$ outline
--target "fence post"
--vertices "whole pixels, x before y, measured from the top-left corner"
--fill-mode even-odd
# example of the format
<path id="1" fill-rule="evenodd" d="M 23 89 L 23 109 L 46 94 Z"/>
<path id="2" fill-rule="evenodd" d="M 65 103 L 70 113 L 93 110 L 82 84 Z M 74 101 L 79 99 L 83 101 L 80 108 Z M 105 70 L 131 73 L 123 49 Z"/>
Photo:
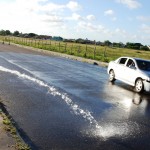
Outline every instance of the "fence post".
<path id="1" fill-rule="evenodd" d="M 60 41 L 59 43 L 59 53 L 60 51 Z"/>
<path id="2" fill-rule="evenodd" d="M 35 41 L 35 48 L 36 46 L 36 39 L 34 39 Z"/>
<path id="3" fill-rule="evenodd" d="M 9 40 L 9 46 L 10 44 L 10 36 L 8 40 Z"/>
<path id="4" fill-rule="evenodd" d="M 51 50 L 51 39 L 50 42 L 49 50 Z"/>
<path id="5" fill-rule="evenodd" d="M 95 42 L 94 53 L 93 59 L 94 58 L 95 60 L 96 52 L 96 40 Z"/>
<path id="6" fill-rule="evenodd" d="M 41 45 L 42 43 L 42 50 L 43 48 L 43 38 L 42 41 Z"/>
<path id="7" fill-rule="evenodd" d="M 40 48 L 40 40 L 39 38 L 38 44 L 38 48 Z"/>
<path id="8" fill-rule="evenodd" d="M 31 48 L 33 44 L 33 39 L 31 37 Z"/>
<path id="9" fill-rule="evenodd" d="M 27 47 L 27 38 L 25 38 L 25 44 Z"/>
<path id="10" fill-rule="evenodd" d="M 4 38 L 3 36 L 3 40 L 2 44 L 6 44 L 4 42 Z"/>
<path id="11" fill-rule="evenodd" d="M 106 51 L 107 47 L 105 47 L 104 52 L 104 57 L 106 57 Z"/>
<path id="12" fill-rule="evenodd" d="M 72 55 L 73 43 L 70 50 L 70 54 Z"/>
<path id="13" fill-rule="evenodd" d="M 25 45 L 25 40 L 23 36 L 23 45 Z"/>
<path id="14" fill-rule="evenodd" d="M 96 50 L 96 45 L 94 48 L 94 58 L 95 60 Z"/>
<path id="15" fill-rule="evenodd" d="M 46 38 L 45 45 L 45 49 L 47 49 L 47 40 Z"/>
<path id="16" fill-rule="evenodd" d="M 56 40 L 55 43 L 54 49 L 56 49 Z"/>
<path id="17" fill-rule="evenodd" d="M 80 44 L 77 51 L 77 55 L 79 55 L 80 51 Z"/>
<path id="18" fill-rule="evenodd" d="M 65 43 L 65 53 L 67 48 L 67 43 Z"/>
<path id="19" fill-rule="evenodd" d="M 87 43 L 86 46 L 84 57 L 87 57 Z"/>

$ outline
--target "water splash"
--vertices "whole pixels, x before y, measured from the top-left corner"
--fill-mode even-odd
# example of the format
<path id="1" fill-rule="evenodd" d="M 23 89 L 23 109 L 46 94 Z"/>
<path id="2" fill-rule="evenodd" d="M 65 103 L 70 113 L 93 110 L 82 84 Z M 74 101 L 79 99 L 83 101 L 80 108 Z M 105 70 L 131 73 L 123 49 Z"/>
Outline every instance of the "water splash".
<path id="1" fill-rule="evenodd" d="M 17 76 L 20 78 L 29 80 L 47 89 L 49 94 L 60 97 L 69 107 L 74 113 L 76 115 L 78 115 L 82 117 L 89 122 L 92 127 L 92 129 L 86 132 L 88 135 L 97 136 L 95 137 L 100 137 L 104 140 L 106 140 L 110 138 L 110 137 L 117 136 L 128 135 L 131 131 L 133 123 L 132 124 L 120 123 L 114 124 L 108 123 L 100 126 L 93 116 L 92 115 L 90 111 L 82 109 L 80 106 L 73 102 L 73 100 L 65 93 L 60 92 L 60 91 L 53 86 L 51 86 L 38 79 L 34 77 L 32 77 L 23 73 L 18 72 L 20 71 L 12 70 L 8 69 L 1 66 L 0 67 L 0 71 L 9 73 Z M 138 126 L 138 125 L 135 125 L 137 130 Z M 138 133 L 138 129 L 136 132 Z"/>
<path id="2" fill-rule="evenodd" d="M 31 81 L 43 87 L 47 88 L 48 92 L 49 93 L 54 96 L 58 96 L 65 101 L 65 102 L 70 108 L 74 113 L 74 114 L 82 116 L 82 117 L 88 121 L 89 121 L 90 125 L 96 126 L 94 127 L 98 129 L 102 128 L 98 125 L 98 123 L 94 118 L 91 113 L 87 110 L 83 110 L 80 106 L 73 102 L 71 98 L 69 98 L 69 97 L 66 93 L 62 93 L 53 86 L 51 86 L 36 78 L 30 76 L 23 73 L 18 72 L 20 71 L 12 70 L 8 69 L 1 66 L 0 67 L 0 71 L 6 72 L 17 76 L 20 78 L 26 79 Z"/>

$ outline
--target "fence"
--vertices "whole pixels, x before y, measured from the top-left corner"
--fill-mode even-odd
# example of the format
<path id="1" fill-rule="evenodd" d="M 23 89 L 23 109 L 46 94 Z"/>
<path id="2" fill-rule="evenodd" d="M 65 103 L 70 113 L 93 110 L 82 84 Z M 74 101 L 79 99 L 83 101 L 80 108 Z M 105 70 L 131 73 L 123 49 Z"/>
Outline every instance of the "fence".
<path id="1" fill-rule="evenodd" d="M 69 54 L 69 55 L 73 55 L 86 58 L 98 60 L 105 62 L 108 62 L 122 56 L 125 56 L 138 57 L 146 59 L 150 59 L 150 51 L 130 50 L 132 49 L 121 48 L 109 47 L 94 45 L 82 44 L 65 42 L 61 42 L 48 40 L 40 39 L 26 38 L 10 36 L 0 36 L 0 40 L 2 44 L 9 44 L 13 43 L 28 46 L 36 48 L 41 49 L 52 51 Z"/>
<path id="2" fill-rule="evenodd" d="M 41 39 L 25 38 L 20 37 L 8 36 L 0 36 L 0 40 L 2 44 L 9 44 L 13 43 L 28 46 L 41 49 L 52 51 L 69 54 L 69 55 L 73 55 L 86 58 L 92 59 L 99 60 L 107 62 L 109 61 L 109 58 L 107 56 L 107 51 L 106 47 L 103 47 L 95 45 L 79 44 L 75 43 L 63 42 L 54 41 Z"/>

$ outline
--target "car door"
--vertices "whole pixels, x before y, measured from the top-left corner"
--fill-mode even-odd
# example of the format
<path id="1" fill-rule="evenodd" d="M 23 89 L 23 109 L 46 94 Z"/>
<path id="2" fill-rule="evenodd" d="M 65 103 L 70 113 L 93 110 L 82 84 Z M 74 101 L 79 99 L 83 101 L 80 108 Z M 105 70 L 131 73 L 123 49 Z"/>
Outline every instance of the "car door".
<path id="1" fill-rule="evenodd" d="M 129 58 L 127 61 L 126 66 L 125 64 L 124 77 L 125 82 L 126 82 L 131 85 L 134 85 L 135 80 L 137 76 L 136 64 L 134 60 Z"/>
<path id="2" fill-rule="evenodd" d="M 115 72 L 116 78 L 120 80 L 124 80 L 125 76 L 124 71 L 126 67 L 125 65 L 127 60 L 127 58 L 125 57 L 123 57 L 118 60 Z"/>

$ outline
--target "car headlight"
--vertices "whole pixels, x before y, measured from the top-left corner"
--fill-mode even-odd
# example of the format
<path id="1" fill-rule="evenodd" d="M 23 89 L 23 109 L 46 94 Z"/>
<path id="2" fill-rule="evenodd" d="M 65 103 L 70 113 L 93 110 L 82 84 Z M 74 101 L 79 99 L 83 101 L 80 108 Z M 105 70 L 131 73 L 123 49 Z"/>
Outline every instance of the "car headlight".
<path id="1" fill-rule="evenodd" d="M 149 82 L 150 82 L 150 77 L 147 77 L 146 81 Z"/>

